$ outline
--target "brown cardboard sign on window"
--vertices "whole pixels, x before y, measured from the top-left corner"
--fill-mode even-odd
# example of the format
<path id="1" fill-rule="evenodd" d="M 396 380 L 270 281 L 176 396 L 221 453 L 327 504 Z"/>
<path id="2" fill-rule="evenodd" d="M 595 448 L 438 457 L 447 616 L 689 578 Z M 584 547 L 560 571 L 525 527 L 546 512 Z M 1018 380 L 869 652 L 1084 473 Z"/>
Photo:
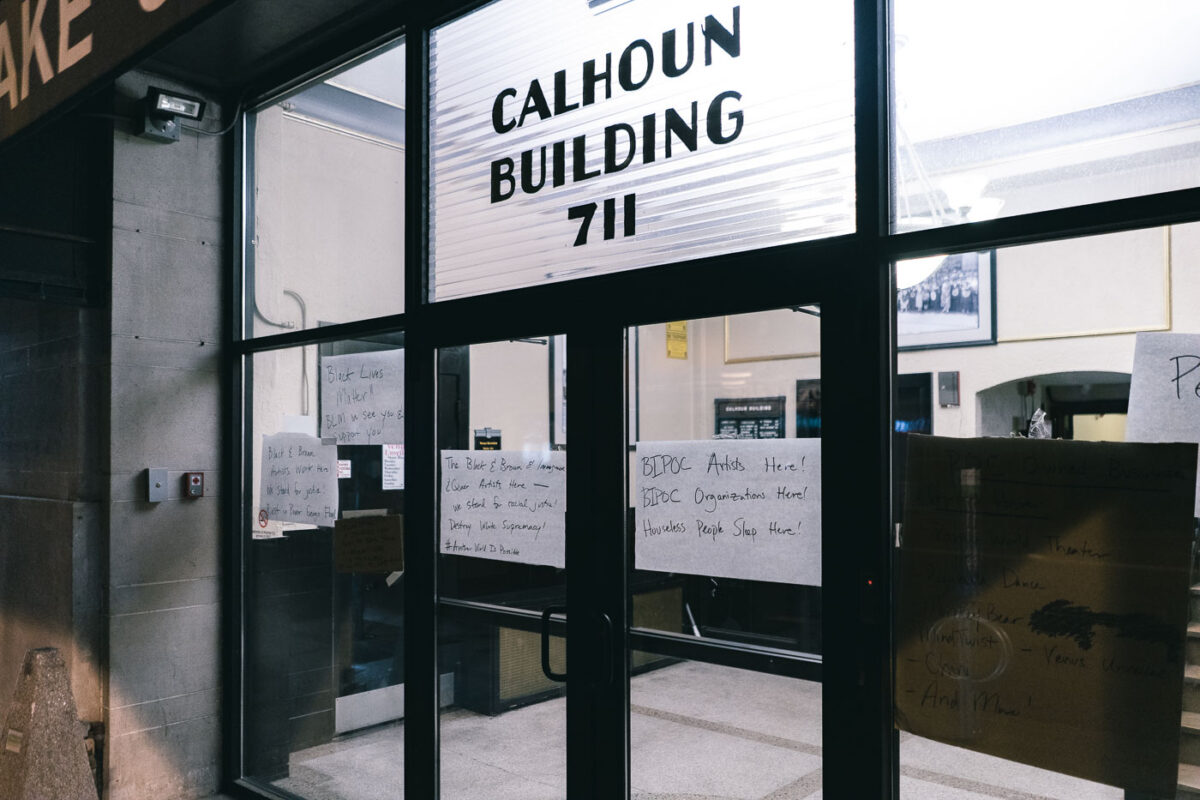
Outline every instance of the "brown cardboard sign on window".
<path id="1" fill-rule="evenodd" d="M 334 559 L 337 573 L 349 573 L 385 574 L 402 571 L 404 567 L 404 534 L 403 517 L 399 515 L 387 515 L 338 520 L 335 526 L 334 539 Z"/>
<path id="2" fill-rule="evenodd" d="M 910 435 L 896 613 L 896 720 L 898 727 L 924 737 L 1091 780 L 1159 796 L 1174 796 L 1177 775 L 1197 445 L 1109 443 L 1016 439 L 955 439 Z"/>

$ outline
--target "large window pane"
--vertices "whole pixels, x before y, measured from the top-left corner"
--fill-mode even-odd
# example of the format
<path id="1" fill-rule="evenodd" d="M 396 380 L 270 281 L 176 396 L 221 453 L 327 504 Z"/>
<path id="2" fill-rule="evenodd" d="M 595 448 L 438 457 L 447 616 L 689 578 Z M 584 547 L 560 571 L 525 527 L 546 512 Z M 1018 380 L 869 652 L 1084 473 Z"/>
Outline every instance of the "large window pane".
<path id="1" fill-rule="evenodd" d="M 1200 185 L 1200 52 L 1193 44 L 1200 27 L 1200 6 L 1176 0 L 1102 4 L 1077 0 L 1054 2 L 963 3 L 952 0 L 895 0 L 894 10 L 893 228 L 900 231 L 1013 215 Z"/>
<path id="2" fill-rule="evenodd" d="M 437 300 L 848 233 L 854 226 L 853 11 L 851 3 L 785 3 L 751 0 L 700 7 L 685 0 L 501 0 L 433 31 L 431 38 L 432 258 L 434 296 Z"/>
<path id="3" fill-rule="evenodd" d="M 899 344 L 896 405 L 897 481 L 896 693 L 903 797 L 1151 798 L 1176 797 L 1176 785 L 1200 788 L 1194 683 L 1200 667 L 1188 621 L 1195 509 L 1194 445 L 1200 435 L 1194 423 L 1200 406 L 1191 369 L 1200 361 L 1200 316 L 1194 306 L 1200 225 L 1185 225 L 902 262 L 897 265 Z M 971 326 L 980 314 L 960 305 L 964 274 L 994 300 L 994 339 Z M 914 303 L 913 298 L 937 292 L 937 302 Z M 919 339 L 934 330 L 941 340 Z"/>
<path id="4" fill-rule="evenodd" d="M 247 116 L 249 134 L 246 209 L 246 292 L 247 336 L 258 336 L 403 312 L 404 250 L 405 49 L 402 41 L 386 47 L 355 64 Z"/>
<path id="5" fill-rule="evenodd" d="M 403 645 L 403 423 L 404 417 L 402 337 L 389 335 L 255 354 L 248 375 L 252 391 L 249 531 L 246 535 L 244 749 L 246 775 L 310 799 L 369 800 L 385 785 L 393 798 L 401 796 L 405 665 Z"/>

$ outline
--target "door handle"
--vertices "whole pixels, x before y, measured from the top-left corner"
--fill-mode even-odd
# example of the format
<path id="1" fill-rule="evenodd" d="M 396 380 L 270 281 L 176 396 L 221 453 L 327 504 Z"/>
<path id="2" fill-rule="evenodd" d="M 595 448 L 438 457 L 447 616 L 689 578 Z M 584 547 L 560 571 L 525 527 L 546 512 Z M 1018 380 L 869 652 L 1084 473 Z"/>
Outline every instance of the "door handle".
<path id="1" fill-rule="evenodd" d="M 553 614 L 566 614 L 567 606 L 549 606 L 543 610 L 541 617 L 541 665 L 543 673 L 550 681 L 563 682 L 567 680 L 567 673 L 557 673 L 552 670 L 550 664 L 550 619 Z"/>

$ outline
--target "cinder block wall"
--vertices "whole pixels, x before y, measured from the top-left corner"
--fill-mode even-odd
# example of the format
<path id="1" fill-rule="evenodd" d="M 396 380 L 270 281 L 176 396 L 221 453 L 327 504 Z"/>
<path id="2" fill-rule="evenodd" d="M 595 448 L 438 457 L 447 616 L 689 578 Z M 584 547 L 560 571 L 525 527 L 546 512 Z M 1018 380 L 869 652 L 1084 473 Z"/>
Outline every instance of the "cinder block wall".
<path id="1" fill-rule="evenodd" d="M 102 589 L 103 535 L 99 473 L 101 400 L 103 381 L 101 342 L 96 329 L 103 323 L 103 311 L 12 298 L 0 300 L 0 713 L 6 712 L 27 650 L 37 647 L 58 647 L 70 669 L 72 686 L 81 719 L 92 721 L 102 720 Z"/>
<path id="2" fill-rule="evenodd" d="M 216 791 L 219 778 L 220 712 L 220 578 L 221 352 L 226 250 L 223 210 L 225 169 L 223 139 L 184 132 L 180 142 L 165 145 L 129 135 L 119 123 L 113 142 L 112 289 L 107 425 L 111 442 L 107 454 L 108 528 L 108 636 L 106 796 L 111 800 L 192 798 Z M 158 78 L 134 72 L 117 83 L 119 112 L 153 85 L 197 93 Z M 170 498 L 154 505 L 146 499 L 145 468 L 168 469 Z M 181 493 L 184 471 L 204 471 L 206 497 L 186 500 Z M 217 129 L 222 109 L 210 103 L 203 126 Z"/>
<path id="3" fill-rule="evenodd" d="M 78 117 L 57 121 L 6 147 L 0 159 L 0 272 L 5 296 L 0 298 L 0 714 L 6 713 L 27 649 L 56 646 L 68 665 L 80 717 L 91 722 L 102 721 L 103 613 L 104 520 L 101 508 L 106 493 L 102 477 L 108 312 L 103 308 L 78 305 L 91 277 L 101 277 L 106 265 L 109 165 L 106 122 Z"/>

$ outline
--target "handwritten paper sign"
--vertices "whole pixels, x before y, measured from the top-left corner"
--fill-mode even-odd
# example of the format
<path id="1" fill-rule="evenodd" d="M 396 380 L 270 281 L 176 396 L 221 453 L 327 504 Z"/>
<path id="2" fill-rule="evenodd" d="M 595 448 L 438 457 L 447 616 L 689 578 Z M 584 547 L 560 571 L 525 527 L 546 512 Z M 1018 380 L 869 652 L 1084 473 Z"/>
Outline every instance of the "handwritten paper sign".
<path id="1" fill-rule="evenodd" d="M 334 533 L 334 562 L 338 573 L 385 574 L 404 570 L 404 534 L 403 517 L 399 515 L 379 515 L 337 520 Z"/>
<path id="2" fill-rule="evenodd" d="M 1165 797 L 1174 796 L 1178 758 L 1196 446 L 1013 439 L 956 439 L 910 435 L 897 604 L 896 725 L 921 736 L 1094 781 Z"/>
<path id="3" fill-rule="evenodd" d="M 404 408 L 404 351 L 400 349 L 325 357 L 321 361 L 320 374 L 321 428 L 322 436 L 335 437 L 339 445 L 359 445 L 403 442 Z"/>
<path id="4" fill-rule="evenodd" d="M 565 567 L 566 453 L 561 451 L 526 452 L 518 451 L 446 451 L 441 453 L 441 552 L 523 563 Z"/>
<path id="5" fill-rule="evenodd" d="M 1172 333 L 1139 333 L 1136 338 L 1126 429 L 1126 440 L 1145 442 L 1200 442 L 1200 335 Z M 1200 493 L 1198 493 L 1194 514 L 1200 517 Z"/>
<path id="6" fill-rule="evenodd" d="M 778 439 L 659 442 L 638 442 L 637 451 L 635 554 L 637 569 L 770 581 L 817 586 L 821 584 L 821 439 Z"/>
<path id="7" fill-rule="evenodd" d="M 279 433 L 264 436 L 261 461 L 260 502 L 259 520 L 263 523 L 290 522 L 326 526 L 332 526 L 338 515 L 337 466 L 337 448 L 333 445 L 324 445 L 319 438 L 297 433 Z"/>

